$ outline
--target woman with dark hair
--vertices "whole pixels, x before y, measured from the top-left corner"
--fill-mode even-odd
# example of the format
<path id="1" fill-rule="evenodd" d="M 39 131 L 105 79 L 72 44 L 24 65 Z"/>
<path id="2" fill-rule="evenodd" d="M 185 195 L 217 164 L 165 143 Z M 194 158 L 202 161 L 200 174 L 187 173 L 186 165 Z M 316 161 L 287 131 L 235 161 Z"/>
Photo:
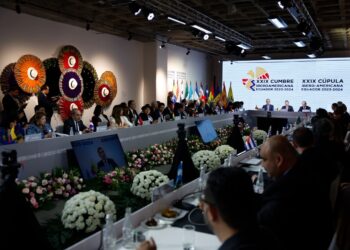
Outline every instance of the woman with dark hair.
<path id="1" fill-rule="evenodd" d="M 7 117 L 6 114 L 1 123 L 0 132 L 0 144 L 4 145 L 11 144 L 18 142 L 23 139 L 23 137 L 19 135 L 16 134 L 16 129 L 15 131 L 16 124 L 16 120 L 14 117 L 8 116 Z"/>
<path id="2" fill-rule="evenodd" d="M 95 109 L 94 110 L 94 115 L 91 120 L 94 125 L 94 132 L 96 131 L 97 125 L 98 127 L 101 123 L 105 123 L 108 127 L 110 124 L 110 122 L 107 116 L 103 113 L 103 109 L 101 105 L 96 105 Z"/>
<path id="3" fill-rule="evenodd" d="M 153 121 L 153 119 L 150 114 L 151 110 L 151 108 L 149 104 L 144 105 L 141 109 L 142 109 L 142 111 L 139 115 L 141 121 L 139 121 L 143 123 L 141 124 L 150 123 L 150 125 Z"/>
<path id="4" fill-rule="evenodd" d="M 127 115 L 129 110 L 128 106 L 124 105 L 126 106 L 121 106 L 121 107 L 123 111 L 123 115 L 120 117 L 122 122 L 122 126 L 125 127 L 132 127 L 134 126 L 133 123 L 131 123 L 126 115 L 126 113 Z"/>
<path id="5" fill-rule="evenodd" d="M 42 134 L 42 138 L 51 138 L 52 136 L 52 128 L 46 121 L 46 116 L 44 112 L 37 112 L 34 117 L 33 122 L 34 123 L 29 124 L 29 126 L 27 130 L 27 134 L 37 134 L 41 133 Z"/>
<path id="6" fill-rule="evenodd" d="M 123 126 L 122 119 L 121 121 L 121 116 L 123 116 L 123 108 L 118 105 L 115 105 L 113 108 L 111 117 L 110 118 L 110 127 L 113 128 L 122 128 Z"/>

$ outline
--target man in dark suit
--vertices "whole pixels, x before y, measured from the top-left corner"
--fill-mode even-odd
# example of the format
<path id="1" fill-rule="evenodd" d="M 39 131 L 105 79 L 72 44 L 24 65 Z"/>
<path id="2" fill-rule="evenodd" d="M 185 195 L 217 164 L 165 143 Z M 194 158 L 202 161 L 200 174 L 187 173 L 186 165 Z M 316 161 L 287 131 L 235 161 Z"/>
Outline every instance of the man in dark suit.
<path id="1" fill-rule="evenodd" d="M 11 86 L 11 87 L 8 93 L 4 96 L 2 101 L 3 107 L 4 116 L 9 118 L 12 119 L 16 119 L 18 122 L 18 119 L 23 119 L 27 120 L 25 116 L 24 109 L 25 108 L 27 104 L 20 104 L 18 99 L 17 99 L 19 95 L 19 87 L 17 86 Z"/>
<path id="2" fill-rule="evenodd" d="M 109 172 L 115 169 L 119 165 L 111 158 L 107 158 L 106 154 L 103 148 L 102 147 L 98 147 L 97 151 L 99 156 L 101 160 L 98 162 L 97 166 L 99 171 Z"/>
<path id="3" fill-rule="evenodd" d="M 90 132 L 89 128 L 86 127 L 83 123 L 81 119 L 82 114 L 81 113 L 79 109 L 72 109 L 70 118 L 64 121 L 64 125 L 63 132 L 64 133 L 69 135 L 72 128 L 73 134 L 77 134 L 86 133 Z"/>
<path id="4" fill-rule="evenodd" d="M 134 100 L 129 100 L 128 103 L 129 112 L 128 113 L 128 118 L 130 122 L 136 126 L 138 125 L 139 118 L 138 114 L 136 110 L 136 104 Z"/>
<path id="5" fill-rule="evenodd" d="M 289 101 L 287 100 L 285 100 L 285 104 L 286 105 L 282 106 L 281 111 L 291 112 L 295 112 L 294 111 L 293 107 L 289 105 Z"/>
<path id="6" fill-rule="evenodd" d="M 266 99 L 266 103 L 267 104 L 263 105 L 262 109 L 265 111 L 274 111 L 274 107 L 271 103 L 270 105 L 270 99 Z"/>
<path id="7" fill-rule="evenodd" d="M 48 98 L 49 90 L 49 86 L 45 84 L 41 87 L 41 91 L 38 95 L 38 105 L 45 108 L 46 118 L 47 123 L 50 124 L 51 124 L 51 120 L 53 113 L 53 109 L 54 103 Z"/>
<path id="8" fill-rule="evenodd" d="M 174 103 L 170 101 L 167 103 L 167 107 L 164 109 L 163 114 L 164 117 L 166 121 L 173 120 L 174 118 Z"/>
<path id="9" fill-rule="evenodd" d="M 308 105 L 307 107 L 307 102 L 306 101 L 302 101 L 302 104 L 298 111 L 299 112 L 311 112 L 311 109 Z"/>
<path id="10" fill-rule="evenodd" d="M 310 181 L 309 176 L 305 170 L 305 165 L 301 164 L 297 153 L 289 141 L 283 136 L 274 136 L 264 143 L 261 149 L 260 155 L 262 159 L 262 165 L 273 180 L 267 187 L 261 197 L 261 206 L 258 215 L 258 220 L 260 225 L 268 229 L 277 236 L 283 248 L 287 250 L 298 249 L 327 249 L 320 240 L 319 237 L 324 235 L 324 219 L 319 212 L 319 203 L 315 195 L 315 190 Z"/>

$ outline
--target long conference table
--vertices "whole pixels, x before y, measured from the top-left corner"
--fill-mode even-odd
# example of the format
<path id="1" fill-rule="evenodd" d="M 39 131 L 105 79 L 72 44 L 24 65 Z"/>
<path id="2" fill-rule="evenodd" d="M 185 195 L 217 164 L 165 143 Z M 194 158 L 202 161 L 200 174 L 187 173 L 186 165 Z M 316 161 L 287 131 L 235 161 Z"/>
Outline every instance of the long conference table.
<path id="1" fill-rule="evenodd" d="M 189 118 L 181 120 L 166 122 L 158 124 L 118 129 L 72 136 L 58 137 L 54 138 L 9 145 L 4 145 L 0 146 L 0 151 L 16 149 L 18 156 L 18 161 L 21 162 L 23 167 L 20 170 L 18 178 L 22 179 L 31 176 L 36 176 L 43 172 L 50 171 L 55 167 L 68 167 L 67 150 L 72 149 L 71 142 L 76 140 L 89 139 L 109 135 L 118 134 L 121 143 L 125 152 L 144 148 L 153 144 L 164 142 L 177 137 L 177 123 L 184 123 L 186 130 L 190 131 L 196 126 L 195 122 L 205 119 L 211 120 L 215 128 L 219 128 L 233 123 L 233 116 L 236 115 L 243 117 L 246 122 L 252 127 L 259 125 L 259 119 L 269 118 L 269 120 L 278 119 L 288 119 L 288 122 L 293 123 L 299 118 L 305 119 L 309 114 L 293 112 L 270 112 L 249 110 L 247 111 L 201 117 Z"/>

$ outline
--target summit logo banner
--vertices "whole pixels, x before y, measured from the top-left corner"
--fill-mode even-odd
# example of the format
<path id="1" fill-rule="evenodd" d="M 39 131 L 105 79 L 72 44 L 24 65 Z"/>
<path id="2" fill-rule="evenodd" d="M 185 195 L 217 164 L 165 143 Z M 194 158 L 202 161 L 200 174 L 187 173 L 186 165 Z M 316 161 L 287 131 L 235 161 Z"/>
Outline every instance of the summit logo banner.
<path id="1" fill-rule="evenodd" d="M 256 91 L 256 86 L 257 82 L 268 82 L 266 81 L 260 81 L 263 80 L 267 80 L 270 78 L 269 74 L 264 68 L 260 67 L 256 67 L 256 71 L 250 70 L 247 72 L 248 78 L 243 78 L 242 81 L 243 85 L 249 90 L 254 91 Z"/>

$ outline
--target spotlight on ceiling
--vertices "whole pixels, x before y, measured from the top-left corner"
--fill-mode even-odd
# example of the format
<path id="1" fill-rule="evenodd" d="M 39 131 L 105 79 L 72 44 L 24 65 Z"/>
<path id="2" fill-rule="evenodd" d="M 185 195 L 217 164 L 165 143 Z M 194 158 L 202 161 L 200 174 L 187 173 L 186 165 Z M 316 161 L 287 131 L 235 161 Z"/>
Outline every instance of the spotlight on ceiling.
<path id="1" fill-rule="evenodd" d="M 208 40 L 209 38 L 209 34 L 204 34 L 203 36 L 203 40 Z"/>
<path id="2" fill-rule="evenodd" d="M 86 31 L 89 31 L 90 29 L 90 23 L 88 21 L 86 24 Z"/>
<path id="3" fill-rule="evenodd" d="M 233 62 L 233 61 L 231 61 L 230 63 L 232 66 Z"/>
<path id="4" fill-rule="evenodd" d="M 192 33 L 195 38 L 199 38 L 201 34 L 202 33 L 198 30 L 193 30 Z"/>
<path id="5" fill-rule="evenodd" d="M 187 55 L 189 55 L 191 51 L 188 47 L 186 54 Z"/>
<path id="6" fill-rule="evenodd" d="M 288 27 L 288 26 L 282 18 L 278 17 L 269 17 L 268 19 L 273 25 L 279 29 L 284 29 Z"/>
<path id="7" fill-rule="evenodd" d="M 265 55 L 261 57 L 264 59 L 269 60 L 272 58 L 269 56 Z"/>
<path id="8" fill-rule="evenodd" d="M 320 50 L 323 46 L 322 40 L 318 37 L 312 37 L 310 43 L 310 49 L 314 51 L 316 51 Z"/>
<path id="9" fill-rule="evenodd" d="M 151 10 L 147 8 L 144 8 L 143 12 L 148 21 L 152 21 L 155 17 L 155 15 L 154 11 Z"/>
<path id="10" fill-rule="evenodd" d="M 306 46 L 304 42 L 302 41 L 294 41 L 293 43 L 298 47 L 305 47 Z"/>
<path id="11" fill-rule="evenodd" d="M 132 40 L 133 36 L 132 32 L 131 34 L 130 32 L 128 35 L 128 41 Z"/>
<path id="12" fill-rule="evenodd" d="M 219 65 L 221 62 L 221 60 L 218 60 Z"/>
<path id="13" fill-rule="evenodd" d="M 161 49 L 165 48 L 165 44 L 167 44 L 163 41 L 161 45 L 158 47 Z"/>
<path id="14" fill-rule="evenodd" d="M 316 58 L 316 54 L 312 53 L 311 54 L 307 54 L 308 57 L 311 58 Z"/>
<path id="15" fill-rule="evenodd" d="M 16 4 L 15 9 L 17 14 L 21 14 L 21 8 L 19 4 Z"/>
<path id="16" fill-rule="evenodd" d="M 307 36 L 308 34 L 311 30 L 310 26 L 308 24 L 305 20 L 303 20 L 297 25 L 297 29 L 303 34 L 301 35 Z"/>
<path id="17" fill-rule="evenodd" d="M 277 1 L 277 5 L 282 9 L 288 8 L 292 7 L 292 5 L 290 1 L 288 0 L 283 0 L 281 1 Z"/>
<path id="18" fill-rule="evenodd" d="M 134 15 L 136 16 L 140 14 L 142 10 L 141 6 L 137 3 L 138 2 L 133 1 L 129 4 L 129 8 L 130 10 L 133 14 Z"/>
<path id="19" fill-rule="evenodd" d="M 225 48 L 228 53 L 229 54 L 230 54 L 235 50 L 236 46 L 236 44 L 234 42 L 230 41 L 226 41 L 225 44 Z"/>

